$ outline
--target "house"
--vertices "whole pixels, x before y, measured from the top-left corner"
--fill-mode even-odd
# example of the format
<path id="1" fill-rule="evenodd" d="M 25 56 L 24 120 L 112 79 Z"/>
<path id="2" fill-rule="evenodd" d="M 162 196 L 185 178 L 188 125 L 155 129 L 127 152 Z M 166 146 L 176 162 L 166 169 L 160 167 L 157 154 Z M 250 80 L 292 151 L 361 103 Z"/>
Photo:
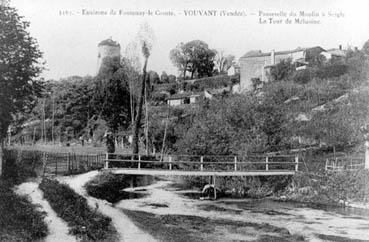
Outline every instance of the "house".
<path id="1" fill-rule="evenodd" d="M 267 74 L 270 69 L 277 64 L 283 60 L 290 59 L 294 63 L 296 63 L 297 68 L 303 69 L 308 63 L 312 59 L 316 57 L 325 50 L 317 45 L 316 47 L 304 48 L 298 48 L 293 50 L 281 51 L 277 52 L 273 50 L 270 52 L 264 53 L 260 51 L 250 51 L 240 58 L 240 91 L 242 92 L 252 90 L 253 86 L 253 81 L 257 80 L 260 82 L 268 82 Z"/>
<path id="2" fill-rule="evenodd" d="M 195 103 L 200 99 L 201 95 L 201 93 L 187 93 L 181 92 L 183 93 L 178 93 L 171 96 L 167 98 L 167 102 L 169 106 L 179 106 L 185 104 L 191 104 Z"/>
<path id="3" fill-rule="evenodd" d="M 329 49 L 325 51 L 324 51 L 320 54 L 323 55 L 326 59 L 328 61 L 344 61 L 346 57 L 347 53 L 347 51 L 342 49 L 342 44 L 341 46 L 340 44 L 338 49 L 332 48 L 334 49 Z"/>
<path id="4" fill-rule="evenodd" d="M 236 64 L 232 65 L 227 71 L 227 74 L 228 76 L 232 76 L 240 73 L 240 66 Z"/>

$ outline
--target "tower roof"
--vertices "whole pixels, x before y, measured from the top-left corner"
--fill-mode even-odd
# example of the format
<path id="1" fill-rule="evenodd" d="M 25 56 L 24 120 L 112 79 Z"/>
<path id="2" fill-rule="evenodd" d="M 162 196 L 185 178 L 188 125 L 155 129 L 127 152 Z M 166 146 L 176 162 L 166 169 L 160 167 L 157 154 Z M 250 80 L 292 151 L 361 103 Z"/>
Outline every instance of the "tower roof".
<path id="1" fill-rule="evenodd" d="M 113 46 L 120 47 L 120 44 L 117 42 L 113 40 L 111 39 L 113 38 L 109 38 L 109 39 L 104 40 L 99 43 L 98 46 L 103 46 L 101 45 L 109 46 Z"/>

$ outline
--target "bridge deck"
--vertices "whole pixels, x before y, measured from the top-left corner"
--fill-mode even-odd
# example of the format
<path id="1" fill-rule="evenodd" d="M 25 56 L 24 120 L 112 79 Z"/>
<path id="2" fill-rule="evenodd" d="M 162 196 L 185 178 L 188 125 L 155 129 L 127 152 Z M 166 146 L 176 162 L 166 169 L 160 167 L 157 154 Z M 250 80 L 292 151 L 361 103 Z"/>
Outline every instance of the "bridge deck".
<path id="1" fill-rule="evenodd" d="M 156 176 L 154 175 L 175 176 L 232 176 L 268 176 L 289 175 L 294 175 L 296 171 L 292 170 L 271 170 L 267 171 L 263 170 L 235 171 L 196 171 L 174 170 L 163 170 L 147 169 L 125 168 L 107 168 L 103 169 L 116 174 L 120 174 L 143 175 L 151 175 Z"/>

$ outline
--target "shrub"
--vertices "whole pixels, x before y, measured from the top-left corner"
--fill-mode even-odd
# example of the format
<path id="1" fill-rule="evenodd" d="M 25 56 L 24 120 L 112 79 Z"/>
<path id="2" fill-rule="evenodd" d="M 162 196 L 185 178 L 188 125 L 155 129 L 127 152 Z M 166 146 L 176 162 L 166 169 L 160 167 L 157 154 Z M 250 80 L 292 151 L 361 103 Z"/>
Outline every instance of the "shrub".
<path id="1" fill-rule="evenodd" d="M 111 218 L 105 216 L 99 213 L 95 210 L 92 210 L 88 205 L 86 199 L 73 191 L 70 187 L 55 180 L 44 178 L 39 186 L 44 193 L 44 197 L 50 204 L 53 209 L 60 217 L 66 221 L 71 228 L 69 232 L 74 235 L 82 239 L 82 241 L 94 240 L 94 241 L 106 239 L 110 235 L 115 233 L 111 226 Z"/>
<path id="2" fill-rule="evenodd" d="M 312 78 L 312 74 L 310 70 L 308 69 L 303 70 L 294 72 L 292 76 L 292 80 L 296 83 L 302 84 L 306 84 L 306 83 L 310 82 L 311 78 Z"/>
<path id="3" fill-rule="evenodd" d="M 32 151 L 6 150 L 4 150 L 4 159 L 5 161 L 3 165 L 3 179 L 13 184 L 19 184 L 25 181 L 29 178 L 36 177 L 38 170 L 42 170 L 42 158 L 41 160 L 42 152 Z"/>
<path id="4" fill-rule="evenodd" d="M 30 203 L 26 197 L 16 195 L 12 189 L 10 188 L 12 184 L 0 180 L 0 241 L 33 241 L 42 239 L 48 234 L 48 229 L 43 219 L 45 215 L 44 213 L 38 210 L 37 206 Z"/>
<path id="5" fill-rule="evenodd" d="M 342 202 L 353 201 L 365 202 L 369 200 L 369 171 L 365 170 L 360 170 L 356 171 L 325 172 L 317 173 L 298 173 L 293 177 L 290 189 L 287 194 L 298 200 L 321 203 L 341 204 Z"/>
<path id="6" fill-rule="evenodd" d="M 329 78 L 338 77 L 348 72 L 348 66 L 344 64 L 329 64 L 331 65 L 326 65 L 319 68 L 316 72 L 316 76 L 319 78 L 324 79 Z"/>
<path id="7" fill-rule="evenodd" d="M 89 195 L 100 199 L 104 199 L 110 202 L 114 203 L 124 198 L 124 194 L 121 193 L 124 188 L 130 187 L 130 185 L 137 186 L 141 186 L 150 184 L 153 180 L 152 177 L 144 176 L 117 175 L 107 172 L 105 172 L 100 174 L 90 181 L 85 185 L 86 190 Z"/>

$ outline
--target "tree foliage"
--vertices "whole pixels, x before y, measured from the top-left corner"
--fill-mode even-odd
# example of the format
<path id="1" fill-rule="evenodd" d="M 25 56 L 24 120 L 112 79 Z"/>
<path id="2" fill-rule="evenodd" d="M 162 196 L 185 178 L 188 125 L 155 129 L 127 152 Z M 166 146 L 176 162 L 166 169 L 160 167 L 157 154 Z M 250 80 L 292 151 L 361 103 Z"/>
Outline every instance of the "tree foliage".
<path id="1" fill-rule="evenodd" d="M 127 74 L 119 59 L 111 58 L 105 58 L 99 73 L 96 79 L 93 97 L 92 98 L 92 103 L 97 115 L 106 121 L 109 128 L 115 132 L 119 130 L 119 128 L 127 128 L 130 123 L 131 114 L 130 109 L 130 101 L 129 82 Z"/>
<path id="2" fill-rule="evenodd" d="M 199 78 L 203 77 L 212 76 L 213 71 L 214 67 L 214 60 L 216 53 L 216 51 L 209 48 L 208 44 L 203 41 L 199 40 L 194 40 L 192 41 L 178 44 L 175 48 L 170 51 L 170 58 L 173 63 L 179 70 L 182 74 L 185 80 L 187 71 L 191 74 L 191 78 Z"/>
<path id="3" fill-rule="evenodd" d="M 42 70 L 39 61 L 42 56 L 35 39 L 31 37 L 28 31 L 29 23 L 22 20 L 15 9 L 6 5 L 0 5 L 0 94 L 0 140 L 3 138 L 12 119 L 12 115 L 27 108 L 28 106 L 33 104 L 35 95 L 39 95 L 41 90 L 41 84 L 37 78 Z"/>

